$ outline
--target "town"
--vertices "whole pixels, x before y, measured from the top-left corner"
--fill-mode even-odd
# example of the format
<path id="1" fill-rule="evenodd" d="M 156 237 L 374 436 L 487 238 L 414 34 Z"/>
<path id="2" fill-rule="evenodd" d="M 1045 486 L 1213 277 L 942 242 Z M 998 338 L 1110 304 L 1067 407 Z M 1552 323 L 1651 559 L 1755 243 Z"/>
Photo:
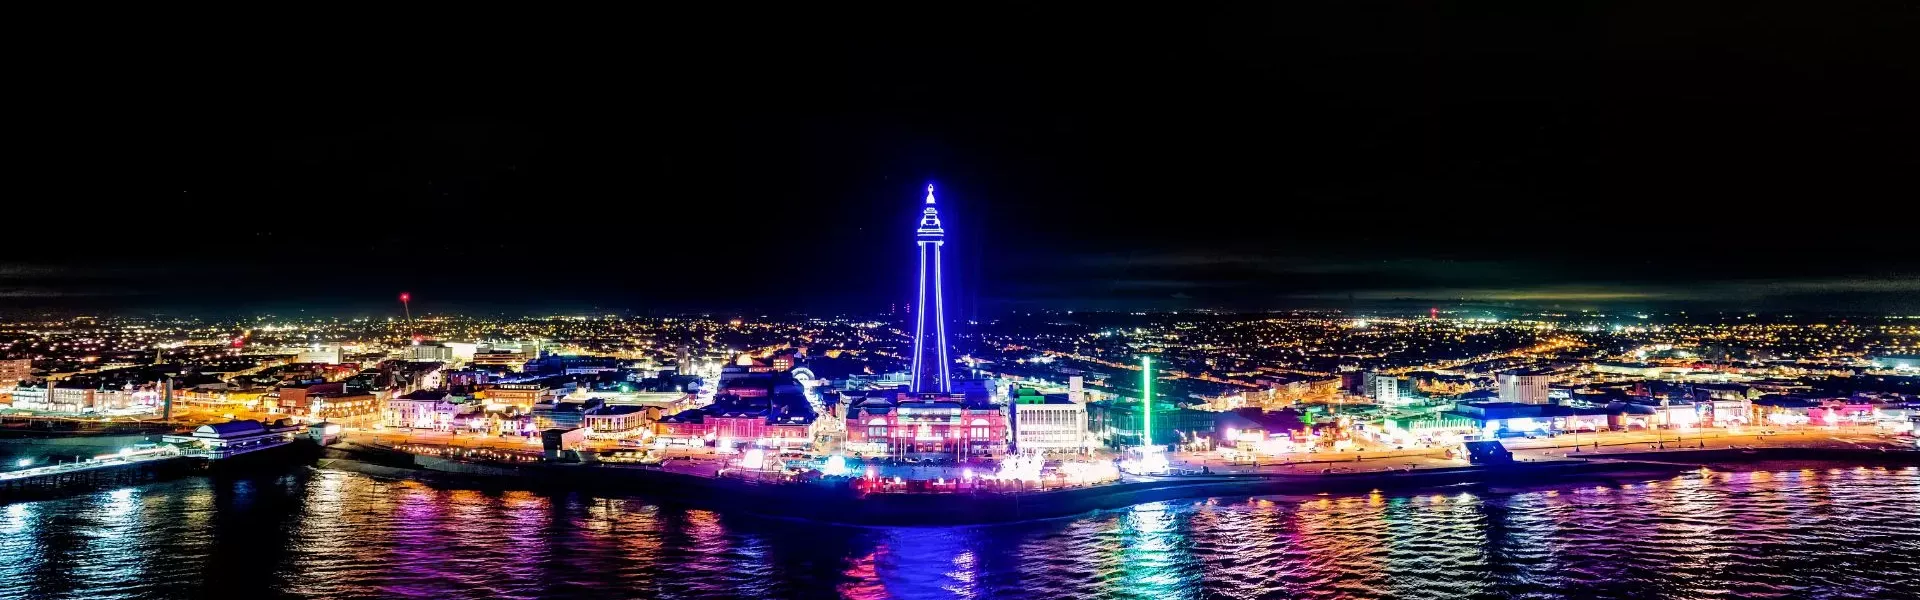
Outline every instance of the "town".
<path id="1" fill-rule="evenodd" d="M 442 316 L 292 320 L 265 316 L 247 321 L 81 317 L 5 324 L 0 396 L 9 429 L 159 426 L 177 429 L 236 420 L 338 424 L 349 440 L 442 453 L 666 463 L 706 474 L 838 470 L 878 459 L 889 474 L 899 465 L 952 465 L 951 471 L 903 471 L 960 479 L 962 466 L 1022 455 L 1043 458 L 1032 477 L 1065 477 L 1077 461 L 1109 462 L 1143 443 L 1166 447 L 1170 460 L 1157 471 L 1243 471 L 1397 456 L 1460 462 L 1460 443 L 1485 439 L 1566 452 L 1758 443 L 1800 435 L 1829 442 L 1911 440 L 1920 406 L 1920 318 L 1802 319 L 1740 315 L 1524 314 L 1502 317 L 1434 311 L 1426 315 L 1354 315 L 1331 312 L 1248 314 L 1031 314 L 957 325 L 950 388 L 932 396 L 912 393 L 913 331 L 901 313 L 849 318 L 571 316 L 501 319 Z M 1153 402 L 1142 404 L 1142 358 L 1151 357 Z M 544 447 L 542 431 L 566 431 L 557 454 Z"/>
<path id="2" fill-rule="evenodd" d="M 222 459 L 290 443 L 304 424 L 322 443 L 344 442 L 382 452 L 484 463 L 560 462 L 626 464 L 704 477 L 763 480 L 852 479 L 861 492 L 947 492 L 1094 485 L 1132 477 L 1379 471 L 1599 455 L 1606 452 L 1770 445 L 1911 448 L 1920 412 L 1920 317 L 1807 317 L 1749 314 L 1526 312 L 1431 307 L 1422 314 L 1344 311 L 1244 313 L 1020 313 L 982 322 L 949 317 L 945 280 L 947 234 L 933 185 L 928 185 L 913 232 L 918 260 L 914 301 L 860 317 L 586 315 L 508 318 L 413 313 L 416 297 L 400 291 L 392 314 L 338 320 L 260 315 L 241 321 L 88 316 L 8 323 L 0 334 L 3 415 L 12 435 L 45 435 L 49 432 L 159 434 L 177 452 Z M 41 470 L 49 456 L 26 456 L 16 467 Z"/>

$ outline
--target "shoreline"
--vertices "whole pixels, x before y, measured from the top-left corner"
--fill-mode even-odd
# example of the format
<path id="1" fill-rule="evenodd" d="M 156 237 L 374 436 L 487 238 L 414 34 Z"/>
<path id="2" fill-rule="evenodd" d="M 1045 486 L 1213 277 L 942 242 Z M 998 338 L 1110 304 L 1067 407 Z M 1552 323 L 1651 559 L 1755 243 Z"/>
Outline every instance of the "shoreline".
<path id="1" fill-rule="evenodd" d="M 348 444 L 329 448 L 312 468 L 353 472 L 382 479 L 409 480 L 451 488 L 560 490 L 635 495 L 692 506 L 741 511 L 761 516 L 863 526 L 940 526 L 973 525 L 1060 518 L 1154 502 L 1218 497 L 1305 496 L 1415 490 L 1469 485 L 1483 487 L 1600 482 L 1667 476 L 1684 471 L 1783 461 L 1920 466 L 1920 451 L 1825 448 L 1778 448 L 1683 450 L 1611 455 L 1605 458 L 1357 473 L 1191 476 L 1040 491 L 1014 492 L 860 494 L 843 484 L 765 484 L 611 465 L 553 465 L 504 466 L 465 462 Z"/>

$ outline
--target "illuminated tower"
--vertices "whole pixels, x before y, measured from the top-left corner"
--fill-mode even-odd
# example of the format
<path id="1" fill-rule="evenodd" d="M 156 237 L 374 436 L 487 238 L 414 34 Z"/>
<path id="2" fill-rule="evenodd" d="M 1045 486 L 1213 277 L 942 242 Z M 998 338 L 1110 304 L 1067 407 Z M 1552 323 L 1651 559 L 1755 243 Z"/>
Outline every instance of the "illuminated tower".
<path id="1" fill-rule="evenodd" d="M 1151 356 L 1141 356 L 1142 373 L 1142 386 L 1143 390 L 1141 407 L 1143 418 L 1143 429 L 1142 446 L 1152 446 L 1152 413 L 1151 401 L 1153 394 L 1152 386 L 1153 380 Z"/>
<path id="2" fill-rule="evenodd" d="M 950 392 L 948 349 L 945 325 L 942 283 L 942 251 L 944 233 L 935 205 L 933 186 L 929 184 L 922 218 L 917 229 L 917 244 L 919 248 L 918 298 L 914 305 L 915 328 L 913 349 L 911 390 L 915 392 L 942 393 Z"/>

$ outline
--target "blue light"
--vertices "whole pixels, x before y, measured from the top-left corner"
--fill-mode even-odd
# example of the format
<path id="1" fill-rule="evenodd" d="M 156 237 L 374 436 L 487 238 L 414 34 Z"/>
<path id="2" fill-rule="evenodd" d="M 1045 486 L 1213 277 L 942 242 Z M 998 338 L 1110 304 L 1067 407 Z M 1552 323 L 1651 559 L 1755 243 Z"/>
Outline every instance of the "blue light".
<path id="1" fill-rule="evenodd" d="M 920 257 L 917 307 L 911 378 L 912 392 L 950 392 L 950 370 L 945 331 L 942 255 L 944 231 L 934 204 L 933 187 L 930 183 L 922 218 L 916 231 Z M 938 361 L 937 381 L 928 382 L 929 361 Z M 929 253 L 931 254 L 932 310 L 928 310 Z M 927 335 L 929 317 L 934 319 L 933 340 L 929 342 Z M 927 346 L 930 342 L 938 351 L 929 357 Z"/>

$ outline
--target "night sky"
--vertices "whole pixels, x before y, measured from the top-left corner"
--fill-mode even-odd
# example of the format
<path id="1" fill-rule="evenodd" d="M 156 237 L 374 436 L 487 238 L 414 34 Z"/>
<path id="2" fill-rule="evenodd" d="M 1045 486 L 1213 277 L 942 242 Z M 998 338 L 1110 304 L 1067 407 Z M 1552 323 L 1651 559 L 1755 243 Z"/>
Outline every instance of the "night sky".
<path id="1" fill-rule="evenodd" d="M 15 311 L 383 314 L 404 289 L 422 311 L 881 311 L 909 296 L 914 218 L 926 183 L 936 183 L 951 239 L 949 294 L 963 316 L 1029 309 L 1242 309 L 1456 305 L 1920 312 L 1920 11 L 1911 7 L 1557 4 L 1241 7 L 1241 12 L 836 13 L 661 15 L 477 24 L 450 20 L 304 31 L 100 30 L 28 60 L 13 92 L 7 249 L 0 253 L 0 305 Z"/>

